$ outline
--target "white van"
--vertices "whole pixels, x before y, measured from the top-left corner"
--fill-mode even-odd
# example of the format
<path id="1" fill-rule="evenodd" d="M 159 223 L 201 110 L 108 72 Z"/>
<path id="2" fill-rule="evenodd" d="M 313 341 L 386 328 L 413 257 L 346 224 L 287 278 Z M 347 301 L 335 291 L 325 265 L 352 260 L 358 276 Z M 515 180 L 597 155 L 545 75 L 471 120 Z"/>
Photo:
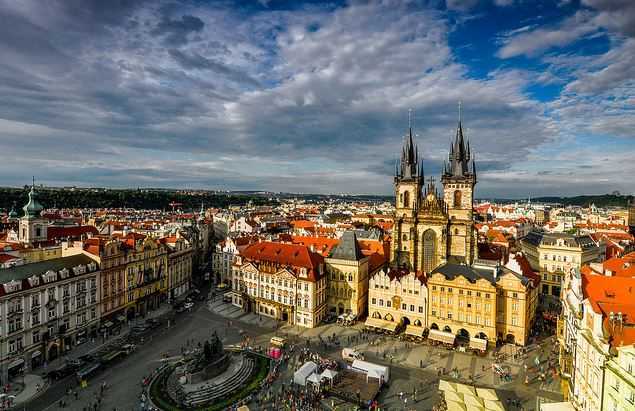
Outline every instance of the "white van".
<path id="1" fill-rule="evenodd" d="M 351 348 L 343 348 L 342 353 L 342 358 L 346 361 L 350 363 L 351 363 L 355 360 L 363 360 L 364 358 L 363 354 L 356 350 Z"/>

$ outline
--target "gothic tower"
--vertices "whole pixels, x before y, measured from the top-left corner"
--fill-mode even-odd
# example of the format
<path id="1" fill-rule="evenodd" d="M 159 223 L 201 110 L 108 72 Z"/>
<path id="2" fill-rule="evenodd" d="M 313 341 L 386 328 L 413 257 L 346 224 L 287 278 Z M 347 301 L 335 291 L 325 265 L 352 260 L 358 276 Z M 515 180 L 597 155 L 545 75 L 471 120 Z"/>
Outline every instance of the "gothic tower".
<path id="1" fill-rule="evenodd" d="M 421 201 L 421 194 L 423 182 L 423 167 L 419 159 L 418 150 L 413 141 L 412 127 L 409 128 L 402 151 L 400 164 L 396 165 L 395 176 L 395 195 L 396 199 L 395 210 L 395 226 L 393 230 L 393 239 L 391 249 L 391 259 L 397 266 L 415 270 L 415 255 L 416 223 L 417 212 Z"/>
<path id="2" fill-rule="evenodd" d="M 445 163 L 441 179 L 444 189 L 444 200 L 448 207 L 449 222 L 448 231 L 448 258 L 457 262 L 471 264 L 477 256 L 477 239 L 472 217 L 473 192 L 476 181 L 476 172 L 474 160 L 470 151 L 469 141 L 466 145 L 463 133 L 461 119 L 459 119 L 455 139 L 450 148 L 449 162 Z"/>

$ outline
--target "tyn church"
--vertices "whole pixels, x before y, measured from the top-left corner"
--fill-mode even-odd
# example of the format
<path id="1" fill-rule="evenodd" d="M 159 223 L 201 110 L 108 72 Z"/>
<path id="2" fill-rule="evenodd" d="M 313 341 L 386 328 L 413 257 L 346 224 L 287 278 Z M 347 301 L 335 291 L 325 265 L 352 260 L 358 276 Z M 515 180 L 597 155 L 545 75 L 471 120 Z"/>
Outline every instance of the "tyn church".
<path id="1" fill-rule="evenodd" d="M 447 263 L 471 264 L 477 257 L 477 236 L 472 217 L 473 192 L 476 181 L 476 171 L 469 144 L 464 138 L 461 121 L 459 121 L 454 141 L 450 148 L 449 161 L 444 163 L 441 179 L 443 187 L 443 196 L 438 192 L 433 179 L 424 180 L 423 161 L 419 159 L 418 149 L 413 140 L 412 128 L 410 126 L 402 151 L 400 164 L 396 166 L 394 182 L 396 195 L 395 220 L 391 250 L 392 267 L 429 275 L 437 266 Z"/>

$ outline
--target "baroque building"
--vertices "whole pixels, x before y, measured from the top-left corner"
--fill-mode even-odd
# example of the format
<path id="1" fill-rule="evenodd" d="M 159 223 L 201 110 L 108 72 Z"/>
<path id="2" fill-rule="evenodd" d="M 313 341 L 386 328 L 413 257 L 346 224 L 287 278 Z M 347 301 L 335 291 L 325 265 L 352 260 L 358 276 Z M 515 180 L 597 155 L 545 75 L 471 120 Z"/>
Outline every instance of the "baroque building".
<path id="1" fill-rule="evenodd" d="M 424 191 L 424 179 L 423 164 L 420 160 L 417 146 L 413 143 L 413 133 L 410 127 L 402 152 L 400 165 L 396 167 L 395 180 L 396 203 L 395 208 L 394 235 L 391 251 L 392 266 L 418 272 L 429 273 L 437 267 L 447 262 L 471 264 L 476 257 L 477 251 L 477 237 L 472 218 L 473 189 L 476 183 L 476 169 L 469 145 L 465 140 L 460 120 L 454 141 L 450 147 L 449 162 L 445 163 L 441 179 L 443 186 L 443 195 L 438 194 L 432 177 L 428 180 Z"/>

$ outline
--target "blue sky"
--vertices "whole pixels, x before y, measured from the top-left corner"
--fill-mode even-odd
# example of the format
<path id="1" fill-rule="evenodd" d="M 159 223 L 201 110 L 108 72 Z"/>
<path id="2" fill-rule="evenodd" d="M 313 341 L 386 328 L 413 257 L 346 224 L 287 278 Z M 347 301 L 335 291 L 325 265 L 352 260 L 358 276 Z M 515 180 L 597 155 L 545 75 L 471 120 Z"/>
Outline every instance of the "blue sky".
<path id="1" fill-rule="evenodd" d="M 410 108 L 426 173 L 437 177 L 456 127 L 458 101 L 462 101 L 464 126 L 476 157 L 479 178 L 477 197 L 514 197 L 635 192 L 635 2 L 628 0 L 479 0 L 307 2 L 293 1 L 116 1 L 53 0 L 49 2 L 0 0 L 0 185 L 23 185 L 34 175 L 44 184 L 121 187 L 182 187 L 220 189 L 389 194 L 392 190 L 392 173 L 407 127 Z"/>

